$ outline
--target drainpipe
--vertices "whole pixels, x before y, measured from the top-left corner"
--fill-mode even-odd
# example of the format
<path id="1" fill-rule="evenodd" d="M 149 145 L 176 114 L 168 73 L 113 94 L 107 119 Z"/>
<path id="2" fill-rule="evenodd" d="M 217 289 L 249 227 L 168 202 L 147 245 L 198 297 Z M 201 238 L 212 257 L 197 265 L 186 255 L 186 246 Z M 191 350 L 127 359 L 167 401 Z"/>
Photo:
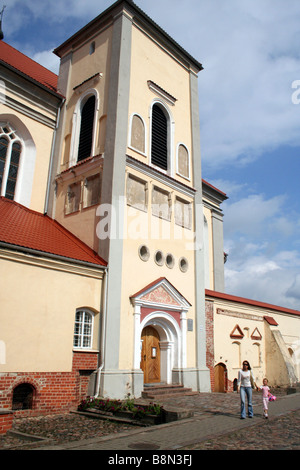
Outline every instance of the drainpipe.
<path id="1" fill-rule="evenodd" d="M 105 268 L 104 275 L 104 279 L 102 293 L 102 297 L 104 296 L 103 302 L 101 298 L 102 310 L 102 314 L 99 319 L 100 336 L 99 341 L 99 355 L 101 355 L 101 363 L 98 365 L 96 379 L 95 393 L 94 398 L 96 398 L 99 396 L 100 388 L 100 383 L 101 373 L 104 366 L 104 348 L 106 337 L 106 329 L 107 307 L 107 269 L 109 268 Z M 101 311 L 101 304 L 100 309 Z"/>

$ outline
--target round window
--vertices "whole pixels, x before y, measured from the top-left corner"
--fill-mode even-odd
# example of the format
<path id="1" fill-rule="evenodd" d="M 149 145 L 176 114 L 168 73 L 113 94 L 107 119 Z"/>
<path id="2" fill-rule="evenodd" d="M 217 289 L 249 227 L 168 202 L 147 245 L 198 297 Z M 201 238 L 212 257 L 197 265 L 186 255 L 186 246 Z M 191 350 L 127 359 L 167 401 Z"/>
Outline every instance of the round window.
<path id="1" fill-rule="evenodd" d="M 168 268 L 172 269 L 174 266 L 175 261 L 173 255 L 171 254 L 167 254 L 166 259 L 166 264 Z"/>
<path id="2" fill-rule="evenodd" d="M 156 251 L 154 258 L 157 265 L 162 266 L 164 263 L 164 256 L 162 252 L 163 251 L 157 250 L 159 251 Z"/>
<path id="3" fill-rule="evenodd" d="M 150 252 L 147 246 L 145 245 L 141 245 L 143 246 L 140 246 L 138 251 L 140 256 L 141 260 L 145 261 L 149 261 L 148 260 L 150 256 Z"/>
<path id="4" fill-rule="evenodd" d="M 185 257 L 181 257 L 183 258 L 180 258 L 179 263 L 179 267 L 182 272 L 186 272 L 188 269 L 188 262 L 186 258 Z"/>

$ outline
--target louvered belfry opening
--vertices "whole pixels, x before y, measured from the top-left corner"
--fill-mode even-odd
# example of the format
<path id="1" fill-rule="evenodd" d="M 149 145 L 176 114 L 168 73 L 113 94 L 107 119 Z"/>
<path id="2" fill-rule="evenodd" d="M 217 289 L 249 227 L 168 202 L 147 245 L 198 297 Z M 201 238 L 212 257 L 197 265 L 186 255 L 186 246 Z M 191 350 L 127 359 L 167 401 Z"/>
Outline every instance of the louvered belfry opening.
<path id="1" fill-rule="evenodd" d="M 78 152 L 78 161 L 88 158 L 91 154 L 93 134 L 94 121 L 95 105 L 95 96 L 90 96 L 84 105 L 82 109 L 81 116 L 81 123 L 79 143 Z"/>
<path id="2" fill-rule="evenodd" d="M 151 163 L 165 170 L 169 169 L 168 168 L 168 121 L 166 116 L 164 112 L 158 104 L 154 104 L 152 111 L 152 133 L 151 156 Z"/>

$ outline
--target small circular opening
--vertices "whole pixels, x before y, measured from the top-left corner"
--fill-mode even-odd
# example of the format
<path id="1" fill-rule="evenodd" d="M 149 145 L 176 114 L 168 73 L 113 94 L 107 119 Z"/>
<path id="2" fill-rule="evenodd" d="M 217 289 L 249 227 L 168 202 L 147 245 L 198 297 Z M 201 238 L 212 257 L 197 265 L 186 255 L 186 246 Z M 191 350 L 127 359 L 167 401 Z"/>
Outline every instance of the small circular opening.
<path id="1" fill-rule="evenodd" d="M 145 261 L 149 261 L 148 260 L 150 256 L 150 252 L 147 246 L 145 245 L 143 245 L 139 247 L 139 255 L 141 259 L 141 260 Z"/>
<path id="2" fill-rule="evenodd" d="M 171 254 L 167 254 L 166 258 L 166 262 L 167 268 L 168 266 L 171 270 L 174 266 L 175 261 L 173 255 Z"/>
<path id="3" fill-rule="evenodd" d="M 186 258 L 182 257 L 181 259 L 180 257 L 179 263 L 179 267 L 182 272 L 186 272 L 188 269 L 188 262 Z"/>
<path id="4" fill-rule="evenodd" d="M 163 251 L 157 250 L 159 251 L 156 251 L 154 258 L 157 265 L 162 266 L 164 263 L 164 256 L 162 252 Z"/>

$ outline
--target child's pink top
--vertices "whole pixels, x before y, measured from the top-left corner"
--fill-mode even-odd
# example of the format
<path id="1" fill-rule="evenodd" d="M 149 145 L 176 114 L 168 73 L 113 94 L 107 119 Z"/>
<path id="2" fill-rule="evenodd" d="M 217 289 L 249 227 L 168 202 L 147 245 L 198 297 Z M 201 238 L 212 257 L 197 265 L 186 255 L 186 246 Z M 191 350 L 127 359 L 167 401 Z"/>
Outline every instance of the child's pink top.
<path id="1" fill-rule="evenodd" d="M 261 386 L 260 389 L 261 389 L 263 393 L 262 397 L 263 395 L 263 398 L 267 398 L 268 397 L 270 388 L 267 386 Z"/>

